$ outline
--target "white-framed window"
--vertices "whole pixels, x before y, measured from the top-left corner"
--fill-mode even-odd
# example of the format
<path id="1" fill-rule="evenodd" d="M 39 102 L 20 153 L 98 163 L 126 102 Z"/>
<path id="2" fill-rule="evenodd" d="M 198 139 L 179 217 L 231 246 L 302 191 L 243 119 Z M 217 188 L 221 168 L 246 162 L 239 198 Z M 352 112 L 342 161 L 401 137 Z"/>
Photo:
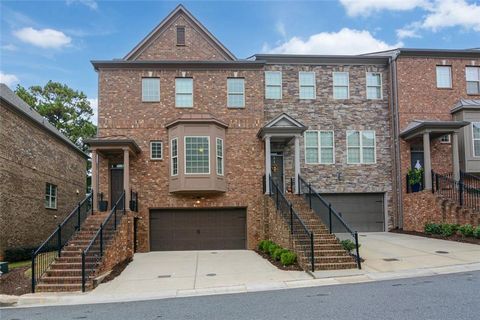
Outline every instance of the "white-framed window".
<path id="1" fill-rule="evenodd" d="M 333 72 L 333 95 L 334 99 L 348 99 L 349 97 L 349 73 L 347 72 Z"/>
<path id="2" fill-rule="evenodd" d="M 472 134 L 473 152 L 473 156 L 476 157 L 480 157 L 480 122 L 473 122 L 472 125 Z"/>
<path id="3" fill-rule="evenodd" d="M 376 142 L 375 131 L 369 130 L 362 131 L 352 130 L 347 130 L 347 164 L 371 164 L 376 163 Z"/>
<path id="4" fill-rule="evenodd" d="M 367 99 L 382 99 L 382 77 L 381 73 L 375 72 L 367 72 Z"/>
<path id="5" fill-rule="evenodd" d="M 334 150 L 334 131 L 318 130 L 310 130 L 305 132 L 304 136 L 305 140 L 305 164 L 331 164 L 335 163 Z"/>
<path id="6" fill-rule="evenodd" d="M 209 153 L 210 137 L 206 136 L 185 136 L 185 174 L 210 174 L 210 155 Z"/>
<path id="7" fill-rule="evenodd" d="M 217 175 L 223 175 L 224 173 L 224 154 L 223 139 L 219 138 L 216 138 L 216 167 Z"/>
<path id="8" fill-rule="evenodd" d="M 480 67 L 466 67 L 466 72 L 467 90 L 467 94 L 480 94 Z"/>
<path id="9" fill-rule="evenodd" d="M 184 108 L 188 108 L 193 107 L 193 78 L 175 78 L 175 103 L 176 107 Z"/>
<path id="10" fill-rule="evenodd" d="M 178 175 L 178 138 L 173 138 L 171 141 L 171 175 L 174 176 Z"/>
<path id="11" fill-rule="evenodd" d="M 52 209 L 57 209 L 57 186 L 53 184 L 49 183 L 46 183 L 45 198 L 45 208 Z"/>
<path id="12" fill-rule="evenodd" d="M 450 134 L 446 134 L 446 135 L 441 136 L 439 140 L 441 141 L 439 142 L 446 144 L 451 143 Z"/>
<path id="13" fill-rule="evenodd" d="M 227 78 L 227 107 L 232 108 L 241 108 L 245 107 L 245 80 L 242 78 Z"/>
<path id="14" fill-rule="evenodd" d="M 302 99 L 315 99 L 316 97 L 316 87 L 315 72 L 306 72 L 302 71 L 300 72 L 299 73 L 299 98 Z"/>
<path id="15" fill-rule="evenodd" d="M 163 145 L 162 141 L 150 141 L 150 159 L 153 160 L 162 160 L 163 158 Z"/>
<path id="16" fill-rule="evenodd" d="M 160 79 L 158 78 L 142 78 L 142 101 L 145 102 L 159 102 L 160 100 Z"/>
<path id="17" fill-rule="evenodd" d="M 280 71 L 266 71 L 265 74 L 265 98 L 268 99 L 282 99 L 282 72 Z"/>
<path id="18" fill-rule="evenodd" d="M 436 78 L 437 88 L 452 88 L 451 67 L 452 66 L 436 66 Z"/>

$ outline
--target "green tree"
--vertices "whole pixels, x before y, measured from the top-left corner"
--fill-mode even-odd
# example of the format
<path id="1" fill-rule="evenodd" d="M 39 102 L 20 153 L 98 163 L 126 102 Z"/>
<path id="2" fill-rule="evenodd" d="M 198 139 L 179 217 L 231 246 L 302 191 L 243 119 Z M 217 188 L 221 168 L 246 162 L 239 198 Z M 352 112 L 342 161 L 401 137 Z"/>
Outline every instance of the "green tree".
<path id="1" fill-rule="evenodd" d="M 83 151 L 87 151 L 84 140 L 94 136 L 96 132 L 96 126 L 92 123 L 93 110 L 86 96 L 83 92 L 72 89 L 65 84 L 49 81 L 44 87 L 40 86 L 32 86 L 27 89 L 18 84 L 15 93 L 40 114 L 44 117 Z"/>

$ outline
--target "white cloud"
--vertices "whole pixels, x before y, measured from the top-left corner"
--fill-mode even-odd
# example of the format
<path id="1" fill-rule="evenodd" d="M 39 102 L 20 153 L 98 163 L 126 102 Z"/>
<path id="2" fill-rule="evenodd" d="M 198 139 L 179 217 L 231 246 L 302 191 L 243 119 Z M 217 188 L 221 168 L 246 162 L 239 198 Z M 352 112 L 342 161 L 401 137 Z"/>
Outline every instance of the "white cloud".
<path id="1" fill-rule="evenodd" d="M 284 23 L 280 21 L 278 22 L 277 22 L 275 26 L 275 30 L 284 38 L 286 38 L 287 35 Z"/>
<path id="2" fill-rule="evenodd" d="M 418 23 L 413 23 L 403 28 L 399 29 L 396 30 L 396 32 L 398 39 L 413 38 L 421 38 L 421 36 L 418 31 L 419 25 Z"/>
<path id="3" fill-rule="evenodd" d="M 3 83 L 10 87 L 19 82 L 19 80 L 17 76 L 13 74 L 7 74 L 0 71 L 0 83 Z"/>
<path id="4" fill-rule="evenodd" d="M 15 45 L 11 44 L 5 44 L 7 45 L 2 45 L 1 48 L 2 50 L 11 51 L 16 51 L 18 49 Z"/>
<path id="5" fill-rule="evenodd" d="M 94 0 L 68 0 L 66 1 L 67 5 L 69 5 L 74 3 L 78 3 L 86 6 L 93 10 L 97 10 L 98 8 L 98 3 Z"/>
<path id="6" fill-rule="evenodd" d="M 24 42 L 43 48 L 59 48 L 67 45 L 71 43 L 71 38 L 66 35 L 62 32 L 57 30 L 51 29 L 43 29 L 39 30 L 29 27 L 14 31 L 13 34 L 19 39 Z"/>
<path id="7" fill-rule="evenodd" d="M 323 32 L 312 35 L 306 41 L 298 37 L 293 37 L 278 46 L 272 48 L 265 44 L 262 52 L 275 53 L 306 54 L 359 54 L 371 52 L 387 50 L 403 46 L 401 42 L 394 44 L 389 44 L 383 41 L 376 39 L 369 31 L 344 28 L 337 32 Z"/>
<path id="8" fill-rule="evenodd" d="M 468 4 L 465 0 L 437 0 L 429 11 L 430 12 L 423 21 L 421 27 L 425 29 L 429 29 L 436 32 L 439 29 L 449 27 L 462 27 L 466 29 L 472 29 L 476 31 L 480 31 L 480 6 L 475 3 Z"/>
<path id="9" fill-rule="evenodd" d="M 93 112 L 94 114 L 92 118 L 92 122 L 96 125 L 97 125 L 98 119 L 98 98 L 89 98 L 87 99 L 90 103 L 91 108 L 92 106 Z"/>
<path id="10" fill-rule="evenodd" d="M 349 16 L 367 16 L 373 13 L 384 10 L 399 11 L 406 11 L 414 9 L 418 7 L 427 7 L 429 4 L 427 0 L 339 0 L 342 5 L 343 5 Z"/>

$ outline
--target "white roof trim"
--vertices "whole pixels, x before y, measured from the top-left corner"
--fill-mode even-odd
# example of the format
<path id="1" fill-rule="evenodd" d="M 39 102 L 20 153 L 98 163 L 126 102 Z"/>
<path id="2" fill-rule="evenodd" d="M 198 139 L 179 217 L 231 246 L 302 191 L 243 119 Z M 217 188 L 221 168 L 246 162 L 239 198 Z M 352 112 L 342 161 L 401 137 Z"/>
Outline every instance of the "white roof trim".
<path id="1" fill-rule="evenodd" d="M 278 116 L 265 125 L 264 127 L 269 128 L 275 127 L 276 124 L 283 120 L 286 120 L 292 123 L 296 127 L 300 128 L 304 128 L 305 126 L 301 123 L 293 118 L 287 114 L 285 113 L 283 113 Z"/>

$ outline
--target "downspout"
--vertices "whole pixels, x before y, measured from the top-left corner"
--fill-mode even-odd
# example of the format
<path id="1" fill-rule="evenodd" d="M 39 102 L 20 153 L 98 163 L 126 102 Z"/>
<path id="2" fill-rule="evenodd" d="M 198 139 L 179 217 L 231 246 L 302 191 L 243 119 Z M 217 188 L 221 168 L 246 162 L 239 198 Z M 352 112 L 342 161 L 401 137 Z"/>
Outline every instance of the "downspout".
<path id="1" fill-rule="evenodd" d="M 397 228 L 403 229 L 403 192 L 402 185 L 401 166 L 400 143 L 399 137 L 400 131 L 399 126 L 399 103 L 398 92 L 397 69 L 397 65 L 396 61 L 400 53 L 398 50 L 390 60 L 391 80 L 392 90 L 392 111 L 394 139 L 394 155 L 395 159 L 394 163 L 395 179 L 395 190 L 397 206 L 397 214 L 396 225 L 393 226 Z"/>

